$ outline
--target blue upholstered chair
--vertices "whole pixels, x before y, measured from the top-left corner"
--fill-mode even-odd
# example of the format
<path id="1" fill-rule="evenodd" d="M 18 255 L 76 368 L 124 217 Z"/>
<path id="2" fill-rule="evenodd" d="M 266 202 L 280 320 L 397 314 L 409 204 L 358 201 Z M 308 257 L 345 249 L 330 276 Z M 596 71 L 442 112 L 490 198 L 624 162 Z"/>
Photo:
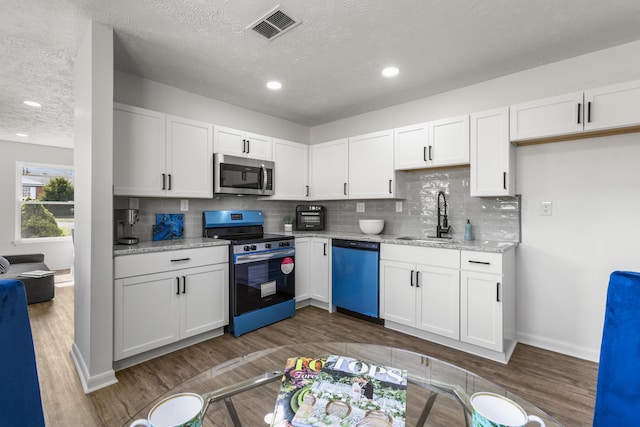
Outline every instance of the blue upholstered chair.
<path id="1" fill-rule="evenodd" d="M 0 426 L 38 426 L 45 426 L 32 335 L 28 316 L 26 295 L 23 283 L 17 280 L 0 280 Z"/>
<path id="2" fill-rule="evenodd" d="M 608 287 L 606 309 L 599 364 L 594 419 L 593 426 L 600 427 L 638 425 L 640 414 L 640 273 L 616 271 L 611 274 Z"/>

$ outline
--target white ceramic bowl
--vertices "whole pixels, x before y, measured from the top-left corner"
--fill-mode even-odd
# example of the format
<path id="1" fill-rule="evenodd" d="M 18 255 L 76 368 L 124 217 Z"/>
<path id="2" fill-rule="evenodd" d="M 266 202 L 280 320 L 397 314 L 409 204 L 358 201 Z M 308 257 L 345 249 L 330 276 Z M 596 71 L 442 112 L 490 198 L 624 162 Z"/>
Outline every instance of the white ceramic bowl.
<path id="1" fill-rule="evenodd" d="M 375 235 L 381 233 L 384 227 L 385 220 L 359 220 L 359 225 L 362 232 L 366 234 Z"/>

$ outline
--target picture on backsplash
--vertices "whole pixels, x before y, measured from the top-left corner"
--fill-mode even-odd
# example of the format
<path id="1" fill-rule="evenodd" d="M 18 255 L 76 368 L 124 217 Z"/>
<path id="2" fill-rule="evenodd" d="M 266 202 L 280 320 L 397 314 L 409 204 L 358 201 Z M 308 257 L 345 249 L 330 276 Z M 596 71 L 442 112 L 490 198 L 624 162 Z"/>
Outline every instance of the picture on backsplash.
<path id="1" fill-rule="evenodd" d="M 156 214 L 156 223 L 153 227 L 152 235 L 152 241 L 183 239 L 184 237 L 184 214 Z"/>

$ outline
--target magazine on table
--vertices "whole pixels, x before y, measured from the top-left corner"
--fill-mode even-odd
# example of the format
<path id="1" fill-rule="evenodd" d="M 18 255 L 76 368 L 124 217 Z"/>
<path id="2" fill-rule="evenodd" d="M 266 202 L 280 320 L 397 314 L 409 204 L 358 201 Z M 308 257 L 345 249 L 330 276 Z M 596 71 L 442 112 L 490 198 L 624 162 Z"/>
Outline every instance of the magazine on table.
<path id="1" fill-rule="evenodd" d="M 20 273 L 19 276 L 24 277 L 28 277 L 37 278 L 49 276 L 54 274 L 56 272 L 49 270 L 32 270 L 34 271 L 29 271 Z"/>
<path id="2" fill-rule="evenodd" d="M 293 417 L 304 397 L 309 391 L 312 383 L 321 370 L 325 362 L 325 358 L 297 357 L 288 358 L 283 373 L 280 387 L 276 401 L 271 427 L 292 427 L 291 421 Z"/>
<path id="3" fill-rule="evenodd" d="M 292 422 L 294 427 L 342 427 L 346 426 L 371 427 L 405 427 L 406 410 L 407 370 L 379 365 L 348 357 L 332 355 L 327 358 L 324 366 L 313 382 L 308 392 L 303 396 Z"/>

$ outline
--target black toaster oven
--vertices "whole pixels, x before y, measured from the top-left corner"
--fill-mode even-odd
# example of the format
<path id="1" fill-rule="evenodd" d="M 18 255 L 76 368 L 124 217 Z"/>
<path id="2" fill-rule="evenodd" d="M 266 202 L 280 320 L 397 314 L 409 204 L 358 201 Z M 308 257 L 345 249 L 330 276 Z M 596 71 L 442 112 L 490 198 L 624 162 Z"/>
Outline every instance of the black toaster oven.
<path id="1" fill-rule="evenodd" d="M 321 205 L 298 205 L 296 208 L 296 230 L 302 231 L 319 230 L 325 230 L 325 207 Z"/>

